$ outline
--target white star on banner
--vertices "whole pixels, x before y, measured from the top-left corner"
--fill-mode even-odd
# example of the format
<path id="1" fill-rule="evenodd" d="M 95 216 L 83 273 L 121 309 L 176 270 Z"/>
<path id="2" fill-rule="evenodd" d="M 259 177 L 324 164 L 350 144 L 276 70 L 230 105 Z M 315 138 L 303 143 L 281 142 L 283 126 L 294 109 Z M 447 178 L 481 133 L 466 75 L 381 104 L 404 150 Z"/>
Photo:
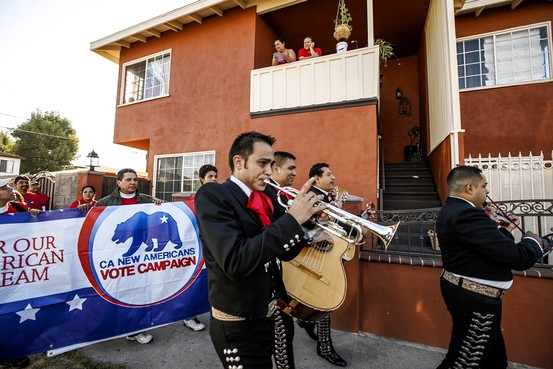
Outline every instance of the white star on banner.
<path id="1" fill-rule="evenodd" d="M 32 308 L 31 304 L 28 304 L 24 310 L 15 313 L 21 317 L 19 324 L 27 320 L 36 320 L 36 316 L 35 318 L 36 313 L 41 309 L 39 308 Z"/>
<path id="2" fill-rule="evenodd" d="M 166 215 L 164 214 L 160 219 L 162 223 L 167 223 L 168 219 Z"/>
<path id="3" fill-rule="evenodd" d="M 86 301 L 86 298 L 81 298 L 76 294 L 74 298 L 70 301 L 66 301 L 66 302 L 69 306 L 69 311 L 71 311 L 75 309 L 83 310 L 82 304 Z"/>

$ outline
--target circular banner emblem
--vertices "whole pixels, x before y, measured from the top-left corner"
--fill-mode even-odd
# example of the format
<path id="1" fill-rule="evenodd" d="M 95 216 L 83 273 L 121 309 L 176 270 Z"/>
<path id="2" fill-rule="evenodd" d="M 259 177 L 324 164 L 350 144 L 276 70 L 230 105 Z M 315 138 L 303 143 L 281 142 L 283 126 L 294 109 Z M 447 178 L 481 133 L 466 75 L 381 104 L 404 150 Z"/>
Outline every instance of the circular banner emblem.
<path id="1" fill-rule="evenodd" d="M 181 201 L 158 206 L 154 204 L 92 208 L 87 215 L 79 236 L 79 259 L 87 277 L 97 293 L 105 299 L 115 304 L 130 307 L 142 307 L 162 303 L 179 295 L 195 280 L 203 266 L 202 251 L 200 245 L 198 228 L 192 211 Z"/>

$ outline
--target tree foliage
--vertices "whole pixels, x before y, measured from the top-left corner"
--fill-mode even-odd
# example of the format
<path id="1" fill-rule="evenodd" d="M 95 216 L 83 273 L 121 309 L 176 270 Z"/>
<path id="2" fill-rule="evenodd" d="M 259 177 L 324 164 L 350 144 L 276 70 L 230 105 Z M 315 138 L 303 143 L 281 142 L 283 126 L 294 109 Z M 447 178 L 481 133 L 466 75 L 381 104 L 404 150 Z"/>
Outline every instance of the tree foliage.
<path id="1" fill-rule="evenodd" d="M 14 149 L 14 142 L 8 133 L 4 132 L 0 132 L 0 153 L 13 154 L 15 154 Z"/>
<path id="2" fill-rule="evenodd" d="M 68 119 L 60 117 L 59 113 L 55 112 L 47 112 L 43 113 L 37 109 L 37 111 L 31 114 L 31 118 L 24 123 L 20 125 L 12 132 L 12 136 L 16 139 L 14 148 L 15 154 L 27 158 L 21 162 L 21 173 L 36 173 L 40 171 L 54 171 L 72 168 L 71 161 L 75 159 L 78 148 L 78 139 L 76 136 L 76 132 L 71 123 Z"/>

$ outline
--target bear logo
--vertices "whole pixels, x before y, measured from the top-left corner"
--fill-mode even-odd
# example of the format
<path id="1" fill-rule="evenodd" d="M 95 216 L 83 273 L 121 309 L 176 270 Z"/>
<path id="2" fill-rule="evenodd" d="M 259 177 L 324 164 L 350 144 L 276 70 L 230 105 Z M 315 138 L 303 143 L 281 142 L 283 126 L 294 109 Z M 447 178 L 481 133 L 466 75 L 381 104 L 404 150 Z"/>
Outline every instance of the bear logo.
<path id="1" fill-rule="evenodd" d="M 178 229 L 176 222 L 170 214 L 163 212 L 156 212 L 149 215 L 143 212 L 138 212 L 124 222 L 117 224 L 112 240 L 115 244 L 124 243 L 132 237 L 132 242 L 128 250 L 122 256 L 127 257 L 133 255 L 143 243 L 147 246 L 145 251 L 149 252 L 152 251 L 156 252 L 161 251 L 165 248 L 168 242 L 174 243 L 176 249 L 182 248 L 182 242 L 179 236 Z M 154 249 L 155 243 L 158 246 Z"/>

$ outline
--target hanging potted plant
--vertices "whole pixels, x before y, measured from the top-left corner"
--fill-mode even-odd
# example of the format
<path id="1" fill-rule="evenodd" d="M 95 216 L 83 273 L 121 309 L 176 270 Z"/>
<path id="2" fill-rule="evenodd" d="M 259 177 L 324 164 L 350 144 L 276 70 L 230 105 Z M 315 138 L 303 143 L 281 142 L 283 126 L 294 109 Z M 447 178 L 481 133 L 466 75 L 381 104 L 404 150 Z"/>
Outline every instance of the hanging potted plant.
<path id="1" fill-rule="evenodd" d="M 387 67 L 387 60 L 391 58 L 392 57 L 396 58 L 397 61 L 398 59 L 398 65 L 400 65 L 399 60 L 393 51 L 393 47 L 392 46 L 389 42 L 382 39 L 376 39 L 374 43 L 374 45 L 379 46 L 380 63 Z"/>
<path id="2" fill-rule="evenodd" d="M 339 0 L 338 4 L 338 8 L 336 18 L 334 23 L 335 25 L 333 37 L 338 41 L 337 48 L 338 53 L 347 51 L 347 40 L 351 34 L 352 28 L 349 24 L 352 20 L 351 14 L 345 4 L 344 0 Z"/>
<path id="3" fill-rule="evenodd" d="M 392 56 L 398 60 L 398 66 L 401 65 L 398 58 L 393 51 L 393 47 L 389 42 L 379 38 L 374 41 L 374 45 L 379 46 L 379 54 L 380 64 L 387 68 L 387 62 Z M 383 73 L 381 68 L 379 73 L 380 79 L 380 87 L 382 87 L 382 81 Z"/>

